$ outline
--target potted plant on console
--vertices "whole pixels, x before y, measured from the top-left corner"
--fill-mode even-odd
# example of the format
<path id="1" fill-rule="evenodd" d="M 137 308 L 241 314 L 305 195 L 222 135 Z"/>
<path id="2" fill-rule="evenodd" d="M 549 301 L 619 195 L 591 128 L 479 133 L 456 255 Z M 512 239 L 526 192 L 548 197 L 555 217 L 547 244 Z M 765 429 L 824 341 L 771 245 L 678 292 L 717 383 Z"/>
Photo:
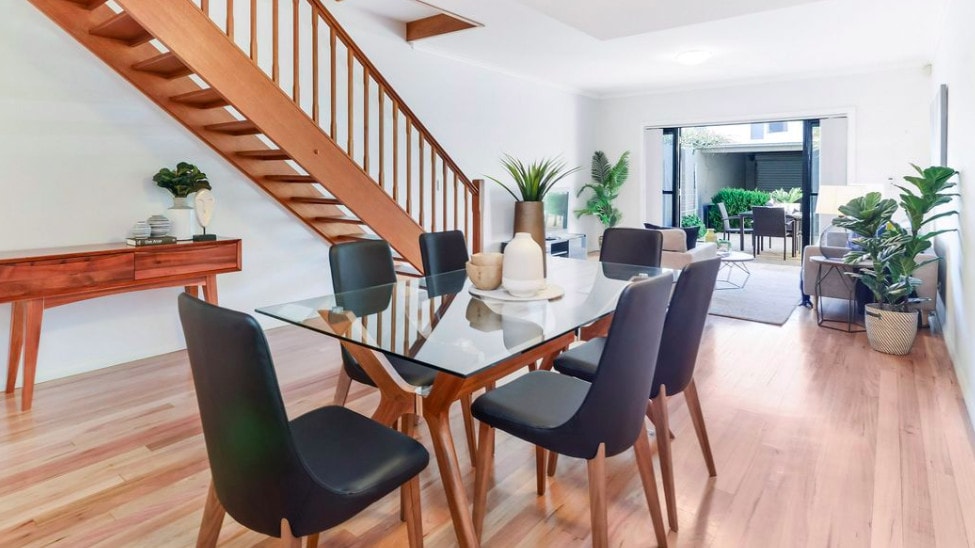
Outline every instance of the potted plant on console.
<path id="1" fill-rule="evenodd" d="M 923 300 L 916 297 L 916 291 L 922 281 L 914 275 L 919 268 L 939 260 L 938 256 L 918 261 L 918 256 L 931 248 L 933 239 L 938 235 L 955 229 L 931 230 L 930 223 L 937 219 L 957 214 L 955 210 L 934 211 L 947 204 L 958 194 L 946 192 L 956 185 L 948 180 L 957 173 L 949 167 L 930 167 L 923 169 L 911 164 L 920 176 L 905 176 L 909 186 L 897 186 L 901 191 L 899 204 L 894 199 L 883 199 L 880 193 L 875 192 L 856 198 L 840 208 L 841 215 L 832 221 L 834 225 L 850 230 L 858 236 L 851 241 L 856 248 L 845 254 L 844 263 L 863 266 L 848 274 L 860 280 L 872 293 L 875 302 L 866 306 L 865 326 L 871 347 L 884 353 L 901 355 L 909 353 L 915 338 L 919 321 L 917 309 L 912 306 Z M 891 220 L 900 205 L 907 217 L 909 228 L 903 228 Z"/>
<path id="2" fill-rule="evenodd" d="M 496 178 L 487 176 L 515 197 L 514 226 L 513 233 L 526 232 L 531 234 L 532 238 L 544 251 L 546 247 L 545 241 L 544 198 L 546 194 L 558 181 L 580 169 L 580 167 L 566 168 L 566 163 L 559 158 L 547 158 L 527 164 L 509 155 L 505 154 L 500 161 L 516 185 L 514 190 Z"/>
<path id="3" fill-rule="evenodd" d="M 589 188 L 593 193 L 586 203 L 585 207 L 575 211 L 577 218 L 583 215 L 593 215 L 603 224 L 604 228 L 612 228 L 620 222 L 623 214 L 615 207 L 614 203 L 618 196 L 622 185 L 628 177 L 629 165 L 629 152 L 624 152 L 614 166 L 610 164 L 605 154 L 601 151 L 596 151 L 592 158 L 591 172 L 592 182 L 584 185 L 577 193 L 577 197 Z M 599 239 L 601 248 L 602 242 L 602 235 Z"/>
<path id="4" fill-rule="evenodd" d="M 202 172 L 195 166 L 186 162 L 179 162 L 174 171 L 167 168 L 161 169 L 153 178 L 157 185 L 169 191 L 173 196 L 173 206 L 167 210 L 166 215 L 172 223 L 171 234 L 179 240 L 189 240 L 193 238 L 193 233 L 196 224 L 194 210 L 188 203 L 187 199 L 189 195 L 204 189 L 211 190 L 206 174 Z"/>

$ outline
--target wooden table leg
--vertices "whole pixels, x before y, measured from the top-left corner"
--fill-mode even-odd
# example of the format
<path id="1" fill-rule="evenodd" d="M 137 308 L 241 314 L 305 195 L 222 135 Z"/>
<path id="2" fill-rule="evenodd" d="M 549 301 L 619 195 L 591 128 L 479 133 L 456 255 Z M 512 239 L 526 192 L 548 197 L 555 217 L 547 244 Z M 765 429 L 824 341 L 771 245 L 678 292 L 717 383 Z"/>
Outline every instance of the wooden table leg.
<path id="1" fill-rule="evenodd" d="M 444 487 L 455 531 L 460 545 L 465 548 L 480 546 L 475 532 L 469 502 L 460 471 L 460 467 L 448 421 L 449 405 L 458 398 L 464 379 L 441 373 L 437 377 L 424 406 L 423 412 L 431 433 L 437 462 Z"/>
<path id="2" fill-rule="evenodd" d="M 21 301 L 12 302 L 9 349 L 7 377 L 5 392 L 9 394 L 14 392 L 16 380 L 17 379 L 24 342 L 25 313 L 26 313 L 25 303 Z"/>
<path id="3" fill-rule="evenodd" d="M 218 293 L 216 275 L 207 275 L 205 284 L 203 287 L 204 298 L 208 303 L 216 305 L 218 304 Z"/>
<path id="4" fill-rule="evenodd" d="M 37 299 L 26 302 L 26 311 L 25 326 L 26 332 L 24 348 L 24 379 L 22 393 L 22 412 L 31 409 L 38 353 L 40 334 L 44 308 L 44 299 Z"/>

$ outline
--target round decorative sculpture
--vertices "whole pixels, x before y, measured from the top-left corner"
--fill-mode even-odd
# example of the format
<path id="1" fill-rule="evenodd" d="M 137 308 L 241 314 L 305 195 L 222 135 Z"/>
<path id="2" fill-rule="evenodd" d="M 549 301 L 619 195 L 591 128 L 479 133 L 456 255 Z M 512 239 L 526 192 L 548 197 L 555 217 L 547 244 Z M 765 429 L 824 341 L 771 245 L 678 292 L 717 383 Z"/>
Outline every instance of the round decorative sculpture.
<path id="1" fill-rule="evenodd" d="M 149 224 L 145 221 L 138 221 L 130 228 L 129 232 L 128 237 L 133 238 L 146 238 L 150 236 L 152 232 Z"/>
<path id="2" fill-rule="evenodd" d="M 155 237 L 165 236 L 169 234 L 171 227 L 171 221 L 163 215 L 153 215 L 146 221 L 152 230 L 150 236 Z"/>
<path id="3" fill-rule="evenodd" d="M 502 282 L 503 288 L 515 297 L 531 297 L 546 286 L 542 249 L 527 232 L 518 232 L 506 247 L 503 259 Z"/>

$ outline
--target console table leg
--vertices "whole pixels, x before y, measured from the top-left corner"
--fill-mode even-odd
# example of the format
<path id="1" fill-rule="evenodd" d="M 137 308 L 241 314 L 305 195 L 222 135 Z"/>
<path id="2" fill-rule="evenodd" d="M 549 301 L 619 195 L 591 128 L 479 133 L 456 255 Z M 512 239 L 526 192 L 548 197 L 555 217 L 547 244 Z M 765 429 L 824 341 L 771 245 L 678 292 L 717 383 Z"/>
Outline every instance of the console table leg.
<path id="1" fill-rule="evenodd" d="M 218 305 L 218 292 L 217 288 L 216 275 L 208 275 L 206 278 L 206 282 L 203 288 L 204 299 L 211 304 Z"/>
<path id="2" fill-rule="evenodd" d="M 39 345 L 44 306 L 44 299 L 36 299 L 26 302 L 26 331 L 24 359 L 24 378 L 22 394 L 22 412 L 31 409 Z"/>
<path id="3" fill-rule="evenodd" d="M 21 301 L 12 302 L 9 349 L 7 379 L 5 389 L 6 393 L 13 393 L 19 369 L 24 340 L 25 304 Z"/>

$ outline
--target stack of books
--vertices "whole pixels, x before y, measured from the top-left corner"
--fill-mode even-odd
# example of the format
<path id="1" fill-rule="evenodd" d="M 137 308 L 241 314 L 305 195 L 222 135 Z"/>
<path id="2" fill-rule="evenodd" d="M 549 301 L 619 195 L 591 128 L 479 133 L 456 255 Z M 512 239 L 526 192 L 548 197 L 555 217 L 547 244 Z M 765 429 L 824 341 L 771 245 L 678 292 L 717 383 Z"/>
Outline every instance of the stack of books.
<path id="1" fill-rule="evenodd" d="M 172 236 L 150 236 L 152 237 L 130 238 L 126 240 L 127 245 L 132 246 L 165 245 L 178 243 L 176 237 Z"/>

